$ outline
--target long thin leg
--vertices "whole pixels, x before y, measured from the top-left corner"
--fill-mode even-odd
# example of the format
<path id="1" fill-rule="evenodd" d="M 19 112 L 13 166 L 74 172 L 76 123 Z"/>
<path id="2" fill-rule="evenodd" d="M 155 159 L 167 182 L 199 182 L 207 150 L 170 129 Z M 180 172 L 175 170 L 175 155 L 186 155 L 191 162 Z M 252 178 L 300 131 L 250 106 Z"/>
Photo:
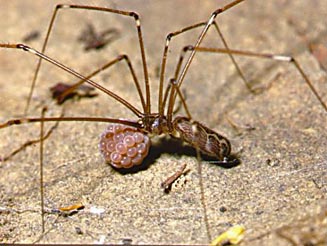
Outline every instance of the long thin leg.
<path id="1" fill-rule="evenodd" d="M 326 105 L 316 89 L 314 87 L 308 76 L 305 73 L 295 58 L 290 56 L 270 54 L 266 53 L 258 53 L 249 51 L 245 51 L 230 49 L 218 48 L 200 47 L 196 47 L 197 51 L 200 52 L 218 53 L 227 54 L 231 54 L 240 56 L 244 56 L 262 58 L 285 62 L 289 62 L 293 64 L 313 93 L 316 97 L 323 108 L 327 111 L 327 105 Z M 179 74 L 180 69 L 182 64 L 185 57 L 186 52 L 194 50 L 194 46 L 185 46 L 182 50 L 179 58 L 178 63 L 175 69 L 175 73 L 174 78 L 176 79 Z M 168 90 L 165 94 L 165 99 L 163 103 L 165 105 L 168 95 L 167 96 Z M 178 89 L 175 84 L 175 88 L 180 98 L 180 93 Z M 173 83 L 173 79 L 171 79 L 171 83 Z"/>
<path id="2" fill-rule="evenodd" d="M 143 112 L 146 114 L 150 114 L 151 110 L 150 93 L 149 79 L 148 75 L 146 59 L 143 39 L 139 15 L 137 13 L 112 9 L 103 7 L 90 6 L 78 5 L 60 4 L 56 6 L 54 11 L 50 22 L 48 28 L 45 40 L 44 41 L 42 49 L 40 53 L 44 53 L 50 37 L 51 32 L 55 22 L 58 11 L 62 9 L 84 9 L 98 11 L 106 12 L 120 15 L 125 16 L 133 17 L 135 21 L 136 25 L 139 43 L 142 60 L 143 69 L 145 85 L 146 99 L 146 110 Z M 36 68 L 28 98 L 27 104 L 25 110 L 25 114 L 27 113 L 33 93 L 35 86 L 39 70 L 40 70 L 42 59 L 42 57 L 40 57 Z"/>
<path id="3" fill-rule="evenodd" d="M 327 106 L 320 95 L 313 85 L 309 78 L 301 67 L 300 65 L 295 58 L 291 56 L 279 55 L 272 54 L 266 53 L 259 53 L 248 51 L 243 51 L 239 50 L 229 49 L 228 50 L 219 48 L 197 47 L 188 46 L 184 49 L 191 51 L 195 49 L 199 52 L 206 52 L 217 53 L 232 54 L 242 56 L 255 57 L 260 58 L 271 59 L 277 61 L 288 62 L 294 65 L 297 70 L 304 80 L 305 82 L 317 99 L 326 112 L 327 112 Z"/>
<path id="4" fill-rule="evenodd" d="M 4 162 L 8 160 L 18 153 L 20 152 L 29 146 L 36 144 L 47 139 L 58 126 L 59 122 L 59 121 L 53 126 L 52 126 L 46 134 L 44 134 L 42 138 L 34 139 L 35 140 L 30 140 L 26 142 L 18 148 L 13 151 L 9 154 L 2 158 L 1 161 L 5 161 Z"/>
<path id="5" fill-rule="evenodd" d="M 92 122 L 96 122 L 113 123 L 122 124 L 130 126 L 137 128 L 142 129 L 142 125 L 136 121 L 131 121 L 112 118 L 89 117 L 45 117 L 43 118 L 23 118 L 13 119 L 1 124 L 0 125 L 0 129 L 8 127 L 14 125 L 19 125 L 29 123 L 42 122 L 40 121 L 47 122 L 54 122 L 69 121 Z"/>
<path id="6" fill-rule="evenodd" d="M 128 102 L 116 94 L 105 88 L 93 81 L 86 78 L 82 75 L 59 62 L 49 57 L 26 45 L 22 44 L 1 44 L 0 42 L 0 48 L 9 48 L 20 49 L 31 53 L 51 63 L 65 71 L 86 82 L 92 86 L 102 91 L 108 95 L 112 97 L 124 105 L 133 112 L 136 116 L 141 117 L 143 114 L 136 108 Z"/>
<path id="7" fill-rule="evenodd" d="M 181 66 L 183 62 L 186 52 L 192 49 L 188 46 L 186 46 L 183 48 L 176 66 L 175 70 L 174 77 L 170 79 L 170 81 L 166 88 L 164 95 L 164 97 L 162 103 L 162 109 L 163 111 L 166 107 L 167 100 L 169 95 L 169 91 L 170 91 L 172 86 L 174 86 L 180 98 L 183 105 L 185 111 L 189 119 L 191 119 L 192 118 L 190 112 L 186 103 L 186 101 L 179 88 L 176 87 L 175 83 L 180 71 Z M 191 26 L 194 27 L 196 26 Z"/>
<path id="8" fill-rule="evenodd" d="M 224 49 L 225 48 L 227 52 L 226 52 L 230 58 L 236 69 L 241 78 L 245 84 L 247 88 L 251 93 L 255 93 L 257 91 L 252 88 L 251 87 L 248 81 L 244 75 L 238 64 L 234 58 L 233 53 L 229 52 L 229 47 L 218 25 L 216 21 L 214 21 L 213 24 L 224 45 Z"/>
<path id="9" fill-rule="evenodd" d="M 128 56 L 124 54 L 123 55 L 119 55 L 118 57 L 111 61 L 105 64 L 88 75 L 84 77 L 87 79 L 91 79 L 94 76 L 108 68 L 117 63 L 123 60 L 126 61 L 128 67 L 133 78 L 134 83 L 136 87 L 142 104 L 143 110 L 144 112 L 146 107 L 145 102 L 139 83 L 136 75 L 131 62 Z M 81 85 L 86 81 L 84 80 L 80 80 L 74 84 L 68 89 L 63 92 L 58 98 L 59 103 L 60 102 L 68 95 L 74 91 Z"/>
<path id="10" fill-rule="evenodd" d="M 191 119 L 192 119 L 192 117 L 189 110 L 187 105 L 186 100 L 182 92 L 181 92 L 179 88 L 176 88 L 177 92 L 183 106 L 188 118 Z M 164 96 L 163 102 L 162 103 L 164 107 L 166 103 L 168 98 L 169 92 L 170 91 L 172 86 L 177 86 L 173 83 L 175 83 L 175 79 L 170 79 L 170 83 L 167 86 L 165 91 Z"/>
<path id="11" fill-rule="evenodd" d="M 48 132 L 42 135 L 42 137 L 32 140 L 30 140 L 26 142 L 18 148 L 13 151 L 9 154 L 1 159 L 0 161 L 6 161 L 13 157 L 15 155 L 29 146 L 42 142 L 49 138 L 52 133 L 58 126 L 60 122 L 61 121 L 57 121 L 48 131 Z M 64 115 L 64 110 L 62 110 L 62 112 L 59 117 L 62 118 Z M 6 127 L 5 125 L 4 127 Z M 2 128 L 1 126 L 0 128 Z M 44 119 L 44 116 L 43 117 Z"/>
<path id="12" fill-rule="evenodd" d="M 168 49 L 169 51 L 169 45 L 171 41 L 172 38 L 178 35 L 186 32 L 191 30 L 205 25 L 207 23 L 205 22 L 201 22 L 184 28 L 175 32 L 172 32 L 167 35 L 163 53 L 162 58 L 161 66 L 160 71 L 159 93 L 158 102 L 158 109 L 159 115 L 163 116 L 164 115 L 163 98 L 163 89 L 164 77 L 167 59 Z"/>
<path id="13" fill-rule="evenodd" d="M 163 89 L 164 77 L 167 59 L 168 49 L 169 51 L 169 45 L 171 41 L 172 38 L 179 35 L 202 26 L 206 26 L 207 22 L 200 22 L 184 28 L 175 32 L 169 33 L 166 37 L 166 41 L 162 58 L 160 74 L 159 92 L 158 105 L 158 109 L 159 115 L 163 115 L 164 114 L 164 110 L 163 95 Z M 255 92 L 251 87 L 248 82 L 242 71 L 231 53 L 228 53 L 229 56 L 237 71 L 244 82 L 249 91 L 254 92 Z M 216 21 L 213 21 L 212 25 L 213 24 L 226 50 L 229 50 L 229 47 Z M 182 64 L 182 63 L 179 61 L 176 67 L 175 74 L 175 79 L 176 81 Z"/>
<path id="14" fill-rule="evenodd" d="M 205 22 L 201 22 L 196 24 L 195 24 L 184 28 L 175 32 L 169 33 L 166 37 L 166 41 L 162 58 L 161 66 L 160 71 L 159 92 L 158 103 L 158 109 L 159 115 L 163 116 L 166 103 L 168 98 L 169 92 L 176 81 L 179 72 L 184 58 L 184 54 L 186 53 L 186 50 L 181 54 L 178 62 L 175 69 L 175 73 L 173 78 L 169 80 L 169 84 L 167 86 L 165 90 L 165 93 L 163 93 L 163 87 L 165 71 L 167 59 L 168 49 L 169 51 L 169 45 L 173 37 L 186 32 L 197 28 L 205 25 L 207 23 Z M 191 116 L 185 101 L 182 94 L 179 89 L 175 87 L 182 102 L 184 107 L 185 111 L 191 120 Z M 186 49 L 186 47 L 183 48 Z"/>
<path id="15" fill-rule="evenodd" d="M 215 21 L 218 15 L 240 3 L 244 1 L 245 0 L 236 0 L 226 5 L 225 6 L 214 11 L 201 32 L 194 46 L 195 48 L 199 47 L 207 33 L 210 27 Z M 188 70 L 192 62 L 197 50 L 195 49 L 194 49 L 189 56 L 179 76 L 176 81 L 176 88 L 180 88 Z M 172 122 L 172 114 L 174 102 L 177 94 L 176 90 L 173 86 L 172 88 L 169 99 L 168 110 L 167 118 L 168 122 Z M 228 51 L 228 47 L 224 47 L 227 49 Z M 172 127 L 171 125 L 170 128 Z"/>
<path id="16" fill-rule="evenodd" d="M 41 213 L 42 229 L 42 233 L 46 232 L 45 231 L 45 223 L 44 216 L 45 212 L 44 205 L 44 195 L 43 176 L 43 154 L 44 140 L 43 142 L 44 134 L 44 121 L 43 121 L 45 113 L 47 109 L 44 107 L 42 110 L 40 125 L 40 151 L 39 155 L 40 173 L 40 188 L 41 206 Z"/>
<path id="17" fill-rule="evenodd" d="M 179 59 L 175 68 L 175 71 L 174 76 L 170 81 L 170 82 L 166 88 L 163 100 L 161 104 L 163 109 L 165 108 L 168 97 L 169 91 L 170 91 L 172 86 L 174 86 L 181 101 L 188 117 L 190 119 L 192 118 L 185 99 L 182 94 L 180 90 L 176 85 L 176 80 L 179 75 L 182 64 L 185 57 L 185 54 L 189 51 L 191 51 L 195 48 L 192 46 L 185 46 L 182 50 Z M 235 67 L 248 88 L 250 88 L 244 75 L 235 60 L 232 53 L 229 48 L 225 49 L 220 49 L 222 50 L 229 55 L 232 60 Z M 219 29 L 219 28 L 215 21 L 214 23 L 218 32 L 226 47 L 228 47 L 226 42 Z M 185 31 L 186 30 L 190 30 L 199 26 L 203 25 L 203 23 L 199 23 L 198 25 L 193 25 L 189 27 L 185 28 L 184 33 Z M 200 49 L 198 49 L 199 52 L 203 51 Z M 162 73 L 161 76 L 165 76 Z M 252 91 L 252 88 L 248 90 Z M 180 33 L 183 31 L 181 29 Z M 165 48 L 167 47 L 166 45 Z"/>
<path id="18" fill-rule="evenodd" d="M 201 204 L 203 209 L 204 219 L 208 241 L 211 241 L 212 239 L 211 232 L 209 224 L 209 220 L 207 210 L 206 198 L 205 196 L 204 185 L 202 175 L 202 166 L 200 150 L 197 148 L 196 147 L 197 160 L 197 164 L 199 177 L 199 181 L 201 200 Z"/>

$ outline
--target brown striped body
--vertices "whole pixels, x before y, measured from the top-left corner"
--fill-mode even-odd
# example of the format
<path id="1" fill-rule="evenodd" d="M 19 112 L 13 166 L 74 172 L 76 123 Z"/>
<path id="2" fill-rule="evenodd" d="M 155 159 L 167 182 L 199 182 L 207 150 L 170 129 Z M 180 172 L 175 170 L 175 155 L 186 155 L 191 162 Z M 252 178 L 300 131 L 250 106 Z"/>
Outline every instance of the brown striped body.
<path id="1" fill-rule="evenodd" d="M 205 126 L 199 122 L 190 120 L 185 117 L 176 117 L 173 123 L 176 133 L 178 133 L 174 135 L 180 138 L 195 148 L 199 149 L 202 153 L 216 158 L 219 160 L 223 160 L 229 157 L 231 150 L 231 146 L 229 140 L 225 137 L 219 134 Z"/>

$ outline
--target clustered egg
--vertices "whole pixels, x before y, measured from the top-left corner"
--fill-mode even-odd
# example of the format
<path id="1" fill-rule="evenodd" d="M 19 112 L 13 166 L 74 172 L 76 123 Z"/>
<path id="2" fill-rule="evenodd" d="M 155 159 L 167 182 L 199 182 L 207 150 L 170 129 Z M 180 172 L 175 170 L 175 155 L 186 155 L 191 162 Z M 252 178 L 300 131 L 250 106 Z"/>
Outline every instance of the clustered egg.
<path id="1" fill-rule="evenodd" d="M 148 153 L 151 144 L 150 139 L 146 134 L 142 132 L 138 129 L 133 127 L 120 124 L 110 124 L 105 131 L 100 137 L 100 141 L 99 145 L 100 151 L 106 162 L 110 164 L 116 168 L 129 168 L 135 165 L 141 164 Z"/>

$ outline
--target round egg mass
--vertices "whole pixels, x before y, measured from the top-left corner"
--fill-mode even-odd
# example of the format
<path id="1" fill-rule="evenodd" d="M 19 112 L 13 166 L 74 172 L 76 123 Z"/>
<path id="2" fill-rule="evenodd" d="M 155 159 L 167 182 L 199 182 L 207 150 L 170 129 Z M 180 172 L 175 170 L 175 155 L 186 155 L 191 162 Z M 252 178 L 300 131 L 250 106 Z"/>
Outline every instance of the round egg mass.
<path id="1" fill-rule="evenodd" d="M 110 124 L 105 131 L 101 134 L 100 139 L 99 148 L 102 155 L 106 162 L 110 164 L 116 168 L 129 168 L 135 165 L 141 164 L 148 153 L 151 144 L 150 139 L 148 135 L 138 129 L 133 127 L 120 124 Z"/>

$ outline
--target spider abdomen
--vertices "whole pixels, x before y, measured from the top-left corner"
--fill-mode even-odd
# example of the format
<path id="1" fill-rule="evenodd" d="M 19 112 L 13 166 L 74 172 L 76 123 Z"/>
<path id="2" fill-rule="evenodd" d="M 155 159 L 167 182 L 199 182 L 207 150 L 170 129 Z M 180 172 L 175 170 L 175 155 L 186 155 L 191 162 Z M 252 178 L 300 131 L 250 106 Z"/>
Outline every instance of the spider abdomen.
<path id="1" fill-rule="evenodd" d="M 229 157 L 231 150 L 231 146 L 229 140 L 225 137 L 219 134 L 205 126 L 199 122 L 190 120 L 185 117 L 176 117 L 173 122 L 174 128 L 177 133 L 178 137 L 179 137 L 194 147 L 199 149 L 202 153 L 216 158 L 219 160 L 223 160 Z"/>
<path id="2" fill-rule="evenodd" d="M 136 128 L 120 124 L 110 124 L 107 128 L 104 133 L 101 134 L 100 139 L 99 148 L 102 155 L 106 162 L 110 164 L 116 168 L 129 168 L 135 165 L 141 164 L 148 153 L 151 144 L 150 139 L 147 135 Z"/>

